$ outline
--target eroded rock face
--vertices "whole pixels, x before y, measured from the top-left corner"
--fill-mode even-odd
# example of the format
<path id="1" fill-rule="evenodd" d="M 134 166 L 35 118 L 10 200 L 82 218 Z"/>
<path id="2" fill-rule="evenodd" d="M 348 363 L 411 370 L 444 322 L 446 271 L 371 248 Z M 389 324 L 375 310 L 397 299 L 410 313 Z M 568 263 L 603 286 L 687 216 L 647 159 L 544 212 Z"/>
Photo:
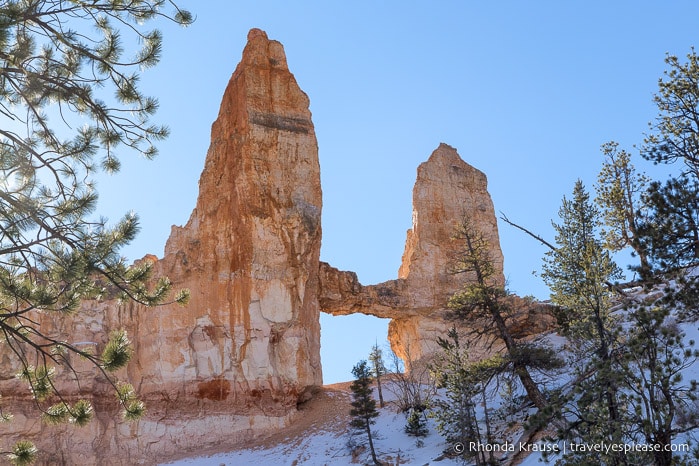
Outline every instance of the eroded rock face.
<path id="1" fill-rule="evenodd" d="M 494 207 L 489 193 L 485 174 L 463 161 L 454 148 L 442 143 L 418 169 L 416 182 L 413 189 L 413 226 L 407 233 L 406 243 L 398 276 L 406 281 L 406 288 L 411 291 L 411 305 L 420 312 L 415 316 L 399 315 L 389 323 L 389 340 L 396 353 L 404 359 L 419 359 L 436 350 L 436 337 L 443 336 L 452 324 L 447 321 L 445 308 L 449 298 L 462 287 L 464 283 L 475 278 L 452 273 L 457 244 L 453 238 L 460 223 L 466 218 L 483 235 L 489 246 L 488 255 L 494 266 L 496 279 L 504 285 L 503 262 Z"/>
<path id="2" fill-rule="evenodd" d="M 201 194 L 186 226 L 173 228 L 162 260 L 155 262 L 156 275 L 168 275 L 175 289 L 190 288 L 192 297 L 186 308 L 174 304 L 150 309 L 132 303 L 124 305 L 113 302 L 87 303 L 75 320 L 41 321 L 45 329 L 54 329 L 58 338 L 91 343 L 100 352 L 111 328 L 126 328 L 137 355 L 120 375 L 132 383 L 149 408 L 146 417 L 133 425 L 121 423 L 115 410 L 99 416 L 89 429 L 79 430 L 41 425 L 30 401 L 14 400 L 15 422 L 1 427 L 0 433 L 8 443 L 20 437 L 35 441 L 42 451 L 43 464 L 141 464 L 214 446 L 234 445 L 237 440 L 289 424 L 297 404 L 307 398 L 314 387 L 321 384 L 318 284 L 322 204 L 317 144 L 307 98 L 288 69 L 283 47 L 260 30 L 252 29 L 240 63 L 229 81 L 211 135 L 211 143 L 199 184 Z M 101 412 L 114 406 L 114 394 L 94 370 L 81 373 L 82 396 L 92 397 Z M 75 385 L 59 382 L 64 393 L 77 395 Z M 7 396 L 10 385 L 3 384 L 3 395 Z M 4 367 L 2 373 L 14 374 L 14 370 Z"/>
<path id="3" fill-rule="evenodd" d="M 413 191 L 413 226 L 407 233 L 406 244 L 398 277 L 406 280 L 408 288 L 412 290 L 413 307 L 432 309 L 443 307 L 446 301 L 465 281 L 464 277 L 450 272 L 450 265 L 456 253 L 452 239 L 459 224 L 466 217 L 486 239 L 490 248 L 489 253 L 499 280 L 504 283 L 503 268 L 503 256 L 501 252 L 494 206 L 487 188 L 487 179 L 484 173 L 464 162 L 454 148 L 442 143 L 418 169 L 416 182 Z"/>
<path id="4" fill-rule="evenodd" d="M 320 293 L 319 300 L 322 311 L 334 315 L 346 315 L 358 313 L 383 318 L 393 318 L 399 313 L 416 314 L 411 306 L 410 292 L 406 287 L 406 282 L 402 279 L 388 281 L 377 285 L 364 286 L 358 280 L 356 273 L 348 271 L 341 271 L 324 262 L 320 262 Z"/>
<path id="5" fill-rule="evenodd" d="M 187 395 L 210 397 L 208 386 L 223 384 L 230 393 L 259 394 L 280 405 L 283 410 L 295 404 L 305 389 L 322 383 L 319 349 L 319 307 L 317 295 L 321 229 L 322 198 L 317 144 L 306 94 L 302 92 L 288 68 L 283 48 L 279 42 L 269 40 L 264 32 L 252 29 L 241 60 L 226 89 L 217 119 L 212 128 L 211 143 L 199 184 L 200 195 L 195 209 L 185 227 L 173 227 L 160 268 L 161 273 L 170 277 L 176 286 L 189 288 L 192 292 L 190 304 L 182 310 L 169 309 L 168 321 L 158 319 L 151 327 L 162 328 L 168 335 L 154 335 L 143 342 L 162 367 L 158 379 L 143 387 L 146 391 L 175 383 L 178 377 L 198 382 Z M 171 343 L 182 353 L 172 357 L 170 349 L 160 343 L 174 332 L 178 334 Z"/>

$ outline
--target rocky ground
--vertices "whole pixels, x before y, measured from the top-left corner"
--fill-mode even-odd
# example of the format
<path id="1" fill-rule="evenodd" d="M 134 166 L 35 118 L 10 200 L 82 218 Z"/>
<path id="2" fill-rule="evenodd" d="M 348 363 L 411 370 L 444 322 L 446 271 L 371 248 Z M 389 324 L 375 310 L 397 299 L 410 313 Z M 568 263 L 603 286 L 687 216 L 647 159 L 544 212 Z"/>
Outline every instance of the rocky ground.
<path id="1" fill-rule="evenodd" d="M 300 412 L 296 421 L 290 426 L 282 431 L 265 438 L 248 441 L 241 445 L 240 449 L 261 450 L 271 449 L 283 444 L 288 446 L 290 451 L 305 439 L 321 432 L 332 432 L 339 435 L 347 431 L 350 419 L 349 414 L 351 397 L 350 382 L 323 386 L 313 399 L 299 407 Z"/>

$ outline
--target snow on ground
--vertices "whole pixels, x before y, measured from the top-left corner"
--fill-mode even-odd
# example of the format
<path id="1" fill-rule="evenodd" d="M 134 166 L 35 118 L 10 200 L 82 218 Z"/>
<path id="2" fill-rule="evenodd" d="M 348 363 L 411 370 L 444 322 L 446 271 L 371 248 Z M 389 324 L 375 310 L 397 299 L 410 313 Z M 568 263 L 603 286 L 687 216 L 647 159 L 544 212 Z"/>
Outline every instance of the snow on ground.
<path id="1" fill-rule="evenodd" d="M 371 461 L 368 449 L 354 458 L 349 443 L 366 443 L 366 435 L 352 433 L 343 415 L 342 422 L 329 422 L 313 433 L 295 438 L 288 438 L 282 443 L 267 445 L 204 457 L 193 458 L 167 463 L 171 466 L 272 465 L 337 466 L 364 464 Z M 377 455 L 381 460 L 389 464 L 427 465 L 442 457 L 438 464 L 442 466 L 460 465 L 458 461 L 443 457 L 443 453 L 448 447 L 436 431 L 433 421 L 429 420 L 430 434 L 422 439 L 424 446 L 420 447 L 415 437 L 408 436 L 404 431 L 406 420 L 405 414 L 395 412 L 395 406 L 389 403 L 380 410 L 380 415 L 372 428 Z M 349 396 L 346 396 L 346 413 L 350 410 Z"/>

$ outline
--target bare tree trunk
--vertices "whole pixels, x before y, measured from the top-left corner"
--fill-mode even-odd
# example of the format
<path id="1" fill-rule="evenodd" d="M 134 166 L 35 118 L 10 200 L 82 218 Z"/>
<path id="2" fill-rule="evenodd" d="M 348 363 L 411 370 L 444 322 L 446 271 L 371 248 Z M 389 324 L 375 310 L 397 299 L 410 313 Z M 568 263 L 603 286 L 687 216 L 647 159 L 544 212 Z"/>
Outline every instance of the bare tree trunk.
<path id="1" fill-rule="evenodd" d="M 366 427 L 371 454 L 374 465 L 379 466 L 383 465 L 382 464 L 378 459 L 376 455 L 374 446 L 370 427 L 368 421 L 367 422 L 367 427 Z"/>
<path id="2" fill-rule="evenodd" d="M 378 372 L 376 378 L 379 401 L 380 408 L 382 408 L 385 406 L 383 397 L 382 393 L 381 376 Z"/>
<path id="3" fill-rule="evenodd" d="M 520 380 L 527 393 L 527 397 L 538 409 L 543 410 L 547 405 L 547 401 L 543 394 L 536 383 L 532 378 L 527 367 L 521 364 L 517 359 L 517 351 L 516 342 L 507 328 L 504 318 L 498 308 L 498 304 L 488 300 L 487 305 L 493 320 L 496 325 L 499 337 L 505 344 L 508 354 L 514 357 L 514 371 Z"/>

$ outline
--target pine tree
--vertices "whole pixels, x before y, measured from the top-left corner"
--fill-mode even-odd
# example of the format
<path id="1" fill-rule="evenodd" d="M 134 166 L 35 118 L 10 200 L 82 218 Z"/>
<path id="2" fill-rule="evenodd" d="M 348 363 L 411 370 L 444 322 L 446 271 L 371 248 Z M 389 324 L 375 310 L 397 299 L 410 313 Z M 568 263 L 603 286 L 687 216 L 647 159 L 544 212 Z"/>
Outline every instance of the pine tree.
<path id="1" fill-rule="evenodd" d="M 353 399 L 351 406 L 350 414 L 352 417 L 350 424 L 352 428 L 363 431 L 367 434 L 372 460 L 376 466 L 381 464 L 377 458 L 374 446 L 371 428 L 379 414 L 376 408 L 376 402 L 373 397 L 371 386 L 372 379 L 370 370 L 366 361 L 362 360 L 351 370 L 355 378 L 350 387 Z"/>
<path id="2" fill-rule="evenodd" d="M 465 448 L 459 453 L 463 460 L 473 459 L 477 465 L 498 464 L 492 452 L 476 451 L 465 447 L 473 443 L 492 445 L 497 443 L 490 420 L 488 405 L 488 388 L 497 377 L 504 372 L 509 363 L 507 356 L 496 355 L 476 361 L 469 360 L 468 346 L 463 343 L 457 329 L 453 326 L 447 333 L 446 338 L 438 337 L 437 342 L 441 350 L 436 355 L 432 365 L 433 373 L 439 387 L 445 390 L 445 398 L 436 400 L 429 415 L 437 420 L 436 429 L 450 445 L 462 444 Z M 475 407 L 480 404 L 483 408 L 483 417 L 479 419 Z"/>
<path id="3" fill-rule="evenodd" d="M 416 437 L 423 437 L 428 435 L 429 431 L 425 417 L 425 412 L 416 408 L 412 408 L 409 412 L 406 423 L 405 431 L 408 435 Z"/>
<path id="4" fill-rule="evenodd" d="M 621 271 L 616 265 L 598 237 L 600 222 L 598 209 L 591 203 L 582 181 L 578 180 L 575 184 L 572 201 L 564 198 L 559 214 L 562 224 L 554 224 L 557 246 L 545 254 L 542 278 L 550 288 L 552 302 L 563 308 L 563 313 L 560 317 L 564 328 L 571 337 L 593 342 L 600 348 L 598 352 L 607 353 L 613 337 L 609 334 L 610 322 L 610 311 L 614 290 L 612 282 L 621 278 Z"/>
<path id="5" fill-rule="evenodd" d="M 452 316 L 456 319 L 468 322 L 470 327 L 475 328 L 476 336 L 485 347 L 490 347 L 496 341 L 504 345 L 512 364 L 512 369 L 524 387 L 531 402 L 540 409 L 544 409 L 548 404 L 543 394 L 530 374 L 529 365 L 550 364 L 555 366 L 555 356 L 543 350 L 530 353 L 545 357 L 546 361 L 535 361 L 530 357 L 524 357 L 522 350 L 529 347 L 517 341 L 508 327 L 516 315 L 507 298 L 507 293 L 503 283 L 498 282 L 493 261 L 489 254 L 488 242 L 467 218 L 463 218 L 454 237 L 461 247 L 453 267 L 453 273 L 466 274 L 470 277 L 460 290 L 451 297 L 448 304 Z"/>
<path id="6" fill-rule="evenodd" d="M 699 85 L 699 59 L 693 48 L 682 63 L 676 56 L 668 55 L 664 61 L 669 66 L 654 98 L 659 115 L 650 126 L 650 133 L 645 139 L 640 153 L 643 157 L 656 163 L 670 164 L 681 161 L 683 168 L 678 175 L 669 177 L 665 182 L 653 181 L 642 196 L 643 207 L 635 212 L 637 224 L 636 241 L 645 251 L 654 270 L 654 280 L 662 285 L 664 293 L 662 298 L 650 303 L 626 302 L 627 323 L 623 336 L 625 343 L 622 363 L 617 365 L 617 372 L 622 374 L 623 396 L 628 418 L 627 432 L 632 439 L 667 447 L 678 433 L 693 431 L 699 427 L 699 414 L 696 407 L 697 381 L 684 382 L 682 371 L 695 362 L 699 354 L 692 341 L 686 342 L 684 334 L 677 323 L 677 319 L 695 319 L 699 312 L 699 281 L 695 275 L 684 273 L 685 268 L 699 264 Z M 637 463 L 661 465 L 680 464 L 670 450 L 660 449 L 637 458 Z M 670 278 L 674 279 L 673 286 L 663 286 Z"/>
<path id="7" fill-rule="evenodd" d="M 699 58 L 693 48 L 682 63 L 676 56 L 668 55 L 664 61 L 669 67 L 664 78 L 659 80 L 659 88 L 654 97 L 658 110 L 658 116 L 650 126 L 650 133 L 645 139 L 640 151 L 643 157 L 656 163 L 669 164 L 680 161 L 684 169 L 677 175 L 671 176 L 664 182 L 655 181 L 650 185 L 646 194 L 650 208 L 650 214 L 647 220 L 641 224 L 641 236 L 650 254 L 650 260 L 659 271 L 658 280 L 676 279 L 676 285 L 666 301 L 673 301 L 675 308 L 682 309 L 685 316 L 695 318 L 699 313 L 699 276 L 685 273 L 686 268 L 699 265 L 699 85 Z"/>
<path id="8" fill-rule="evenodd" d="M 598 176 L 596 203 L 600 206 L 602 217 L 607 228 L 603 233 L 606 248 L 614 252 L 630 247 L 639 259 L 640 263 L 637 269 L 640 275 L 641 280 L 649 280 L 651 276 L 651 266 L 649 260 L 647 246 L 643 241 L 639 230 L 643 221 L 648 214 L 647 197 L 643 195 L 648 187 L 649 179 L 644 175 L 637 173 L 632 163 L 630 154 L 623 150 L 618 150 L 618 143 L 612 141 L 602 145 L 602 151 L 605 156 L 605 161 Z"/>
<path id="9" fill-rule="evenodd" d="M 650 125 L 651 132 L 645 139 L 640 153 L 643 157 L 656 163 L 667 163 L 682 162 L 684 169 L 679 175 L 670 177 L 665 183 L 655 182 L 649 187 L 648 196 L 655 215 L 645 226 L 643 233 L 655 259 L 663 270 L 699 263 L 699 85 L 699 58 L 693 48 L 683 64 L 676 56 L 668 55 L 665 60 L 670 69 L 665 71 L 665 78 L 659 80 L 659 89 L 654 98 L 659 112 L 655 122 Z"/>
<path id="10" fill-rule="evenodd" d="M 616 370 L 616 355 L 619 327 L 612 313 L 613 281 L 619 278 L 621 273 L 598 237 L 600 223 L 598 211 L 591 202 L 582 182 L 578 180 L 575 185 L 571 201 L 564 197 L 559 214 L 562 223 L 555 225 L 557 247 L 546 254 L 542 277 L 551 290 L 551 301 L 562 309 L 559 318 L 563 333 L 567 336 L 580 359 L 572 364 L 577 378 L 575 389 L 564 403 L 561 414 L 575 419 L 562 434 L 566 439 L 591 443 L 623 443 L 623 413 L 620 407 L 618 374 Z M 572 453 L 565 459 L 570 464 L 605 464 L 616 465 L 627 464 L 624 455 L 617 452 L 585 452 L 580 454 Z"/>
<path id="11" fill-rule="evenodd" d="M 438 344 L 441 350 L 437 357 L 433 367 L 438 387 L 445 390 L 445 398 L 435 400 L 435 409 L 429 414 L 436 419 L 436 429 L 445 439 L 449 445 L 467 445 L 471 442 L 481 442 L 481 435 L 475 410 L 476 404 L 474 399 L 478 393 L 478 389 L 471 378 L 467 369 L 469 365 L 468 350 L 462 344 L 457 330 L 453 327 L 447 334 L 447 338 L 438 337 Z M 474 458 L 481 465 L 485 459 L 483 455 L 465 448 L 459 454 L 464 459 Z"/>
<path id="12" fill-rule="evenodd" d="M 138 88 L 139 70 L 157 65 L 162 49 L 162 34 L 157 30 L 144 30 L 145 24 L 161 16 L 183 25 L 191 23 L 192 15 L 166 0 L 142 0 L 123 2 L 108 0 L 79 1 L 9 0 L 0 3 L 0 278 L 0 346 L 7 357 L 13 358 L 46 420 L 84 425 L 92 416 L 92 408 L 86 400 L 71 402 L 60 395 L 52 381 L 58 365 L 71 373 L 70 355 L 79 355 L 95 365 L 105 379 L 112 384 L 127 418 L 135 418 L 144 411 L 130 386 L 118 384 L 112 373 L 127 363 L 132 353 L 126 333 L 116 330 L 101 354 L 93 354 L 69 342 L 55 340 L 37 324 L 38 313 L 59 317 L 77 312 L 83 300 L 114 296 L 151 306 L 164 302 L 171 287 L 167 278 L 151 283 L 151 262 L 129 267 L 118 251 L 132 240 L 138 231 L 138 218 L 130 213 L 111 227 L 96 214 L 97 194 L 92 178 L 98 170 L 113 172 L 119 169 L 119 147 L 152 158 L 157 152 L 154 144 L 168 135 L 167 127 L 152 124 L 150 120 L 158 106 L 156 99 L 142 94 Z M 36 450 L 24 443 L 15 446 L 13 460 L 18 463 L 29 461 Z M 126 45 L 141 44 L 132 57 L 125 56 Z M 184 302 L 187 294 L 182 292 L 174 300 Z M 42 401 L 51 399 L 54 404 L 47 408 Z"/>
<path id="13" fill-rule="evenodd" d="M 369 358 L 372 365 L 372 370 L 377 384 L 377 388 L 379 399 L 379 404 L 382 409 L 384 407 L 384 403 L 382 387 L 381 380 L 383 375 L 385 375 L 387 371 L 383 358 L 383 354 L 381 348 L 380 349 L 377 342 L 372 348 Z"/>
<path id="14" fill-rule="evenodd" d="M 623 399 L 628 408 L 629 425 L 628 430 L 630 438 L 641 439 L 644 443 L 661 446 L 656 451 L 638 454 L 638 463 L 668 466 L 678 463 L 673 460 L 672 443 L 678 434 L 696 430 L 699 426 L 699 412 L 696 404 L 699 388 L 695 380 L 684 381 L 683 372 L 699 359 L 699 351 L 694 348 L 695 341 L 685 341 L 685 336 L 662 299 L 649 306 L 632 304 L 628 308 L 629 324 L 625 337 L 624 363 L 619 366 L 625 389 Z"/>
<path id="15" fill-rule="evenodd" d="M 699 58 L 693 48 L 686 56 L 687 61 L 683 63 L 675 55 L 666 55 L 665 62 L 670 68 L 664 72 L 665 78 L 658 81 L 659 90 L 653 97 L 660 113 L 654 123 L 650 124 L 650 132 L 645 139 L 641 154 L 646 158 L 656 163 L 668 163 L 681 162 L 686 170 L 682 172 L 697 180 L 699 179 L 699 86 L 697 85 L 699 76 Z"/>
<path id="16" fill-rule="evenodd" d="M 677 178 L 670 178 L 663 183 L 656 181 L 651 183 L 646 194 L 650 208 L 650 214 L 640 226 L 641 239 L 649 252 L 649 259 L 659 271 L 666 273 L 671 272 L 677 272 L 686 267 L 699 263 L 699 182 L 691 177 L 684 175 Z"/>

